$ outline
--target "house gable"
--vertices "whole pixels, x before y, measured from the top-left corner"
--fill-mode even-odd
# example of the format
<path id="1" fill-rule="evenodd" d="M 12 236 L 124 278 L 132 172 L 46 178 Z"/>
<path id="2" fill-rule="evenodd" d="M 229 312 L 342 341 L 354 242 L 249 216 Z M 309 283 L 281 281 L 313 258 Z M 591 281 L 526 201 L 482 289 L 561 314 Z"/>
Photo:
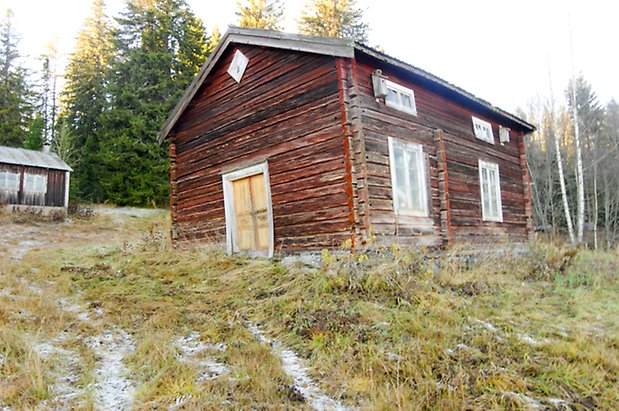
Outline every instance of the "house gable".
<path id="1" fill-rule="evenodd" d="M 220 241 L 227 237 L 222 176 L 266 161 L 268 168 L 274 232 L 274 248 L 330 247 L 339 245 L 350 237 L 349 198 L 346 180 L 338 79 L 334 57 L 251 45 L 235 45 L 224 52 L 179 118 L 169 136 L 172 161 L 171 174 L 171 203 L 174 237 L 179 240 L 202 238 Z M 239 84 L 228 73 L 228 68 L 237 50 L 246 55 L 249 61 Z"/>

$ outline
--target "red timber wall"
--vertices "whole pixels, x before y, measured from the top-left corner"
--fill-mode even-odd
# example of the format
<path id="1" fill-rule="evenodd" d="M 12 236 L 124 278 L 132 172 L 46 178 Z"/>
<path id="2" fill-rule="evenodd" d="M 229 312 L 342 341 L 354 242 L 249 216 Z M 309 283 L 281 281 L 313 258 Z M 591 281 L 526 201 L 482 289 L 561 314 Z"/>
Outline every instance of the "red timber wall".
<path id="1" fill-rule="evenodd" d="M 434 86 L 412 75 L 379 63 L 370 57 L 357 54 L 355 76 L 358 86 L 362 128 L 359 139 L 363 139 L 367 164 L 367 185 L 370 224 L 380 242 L 389 242 L 437 245 L 444 243 L 487 243 L 499 240 L 526 241 L 532 229 L 529 217 L 531 213 L 528 180 L 523 142 L 524 134 L 515 124 L 500 124 L 511 128 L 510 142 L 502 146 L 499 142 L 499 120 L 493 115 L 475 111 L 439 93 Z M 397 217 L 393 210 L 388 143 L 388 137 L 422 144 L 427 161 L 430 217 Z M 499 164 L 503 215 L 503 223 L 482 221 L 482 211 L 478 164 L 479 159 Z M 373 92 L 370 73 L 378 68 L 392 81 L 414 90 L 417 113 L 417 117 L 386 106 L 383 100 L 377 101 Z M 473 115 L 491 123 L 496 143 L 491 144 L 475 138 L 471 119 Z"/>
<path id="2" fill-rule="evenodd" d="M 172 166 L 171 202 L 174 238 L 178 240 L 201 239 L 225 243 L 225 226 L 222 173 L 260 161 L 268 160 L 273 210 L 275 250 L 315 249 L 338 246 L 350 238 L 351 226 L 343 126 L 341 118 L 341 84 L 333 57 L 266 48 L 239 45 L 239 49 L 249 58 L 249 64 L 239 85 L 226 72 L 236 48 L 232 46 L 222 57 L 183 114 L 170 134 Z"/>

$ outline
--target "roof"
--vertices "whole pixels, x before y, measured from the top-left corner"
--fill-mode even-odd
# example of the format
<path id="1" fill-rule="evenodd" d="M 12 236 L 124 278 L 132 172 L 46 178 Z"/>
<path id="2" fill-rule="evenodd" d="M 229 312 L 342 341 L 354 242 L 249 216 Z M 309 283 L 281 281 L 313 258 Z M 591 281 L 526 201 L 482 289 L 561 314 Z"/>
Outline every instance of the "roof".
<path id="1" fill-rule="evenodd" d="M 164 123 L 159 133 L 158 141 L 162 142 L 172 129 L 210 72 L 227 49 L 232 44 L 242 44 L 269 47 L 327 55 L 337 57 L 354 58 L 356 53 L 362 53 L 388 64 L 420 77 L 439 88 L 451 94 L 516 124 L 530 132 L 536 130 L 533 125 L 450 83 L 428 72 L 397 59 L 377 50 L 349 39 L 308 36 L 254 28 L 243 28 L 231 26 L 221 40 Z"/>
<path id="2" fill-rule="evenodd" d="M 20 165 L 68 171 L 74 171 L 59 157 L 52 153 L 46 153 L 39 151 L 8 147 L 4 146 L 0 146 L 0 163 Z"/>

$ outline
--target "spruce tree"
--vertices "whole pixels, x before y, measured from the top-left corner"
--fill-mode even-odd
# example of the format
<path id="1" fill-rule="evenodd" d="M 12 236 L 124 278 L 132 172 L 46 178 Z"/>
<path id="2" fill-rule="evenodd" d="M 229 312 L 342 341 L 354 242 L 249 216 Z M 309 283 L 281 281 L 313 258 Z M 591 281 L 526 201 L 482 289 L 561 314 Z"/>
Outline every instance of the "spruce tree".
<path id="1" fill-rule="evenodd" d="M 302 13 L 299 23 L 299 28 L 301 33 L 311 35 L 328 37 L 351 38 L 362 43 L 366 43 L 369 29 L 368 25 L 363 20 L 363 11 L 356 6 L 356 0 L 313 0 Z"/>
<path id="2" fill-rule="evenodd" d="M 281 0 L 246 0 L 242 2 L 237 2 L 237 10 L 236 15 L 240 18 L 239 22 L 239 26 L 243 27 L 268 29 L 275 30 L 282 30 L 281 22 L 280 24 L 283 14 L 283 6 Z"/>
<path id="3" fill-rule="evenodd" d="M 71 56 L 65 74 L 65 85 L 61 95 L 63 109 L 61 116 L 65 146 L 69 144 L 79 150 L 79 155 L 75 154 L 70 156 L 74 170 L 71 181 L 72 185 L 72 195 L 89 200 L 103 200 L 103 192 L 100 185 L 99 164 L 99 148 L 98 134 L 101 130 L 100 116 L 108 108 L 106 75 L 107 77 L 114 55 L 111 34 L 111 27 L 104 10 L 104 2 L 100 0 L 93 0 L 91 17 L 87 18 L 78 36 L 75 50 Z"/>
<path id="4" fill-rule="evenodd" d="M 156 138 L 159 129 L 186 88 L 200 68 L 208 54 L 208 41 L 201 21 L 193 14 L 184 0 L 132 0 L 127 3 L 127 9 L 118 20 L 114 44 L 118 54 L 109 76 L 108 92 L 111 107 L 100 116 L 102 128 L 97 134 L 100 142 L 99 161 L 102 198 L 120 205 L 160 204 L 167 201 L 169 179 L 167 147 L 157 145 Z"/>
<path id="5" fill-rule="evenodd" d="M 12 25 L 12 11 L 8 9 L 4 20 L 0 22 L 0 145 L 6 145 L 18 147 L 22 145 L 27 133 L 27 128 L 31 121 L 30 88 L 26 79 L 26 71 L 19 63 L 20 56 L 18 50 L 19 36 Z"/>
<path id="6" fill-rule="evenodd" d="M 45 138 L 45 122 L 40 112 L 36 114 L 30 125 L 28 132 L 23 143 L 23 147 L 27 149 L 34 150 L 39 150 L 43 147 L 43 143 Z"/>

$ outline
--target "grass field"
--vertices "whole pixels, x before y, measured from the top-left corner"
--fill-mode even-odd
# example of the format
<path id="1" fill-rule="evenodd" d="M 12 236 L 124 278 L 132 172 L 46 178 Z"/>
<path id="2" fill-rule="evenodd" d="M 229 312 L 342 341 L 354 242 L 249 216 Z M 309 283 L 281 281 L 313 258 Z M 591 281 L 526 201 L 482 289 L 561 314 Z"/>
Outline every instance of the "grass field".
<path id="1" fill-rule="evenodd" d="M 63 223 L 20 221 L 9 215 L 1 216 L 4 238 L 0 244 L 0 409 L 88 409 L 92 408 L 137 409 L 310 409 L 314 408 L 417 409 L 618 409 L 619 400 L 619 256 L 615 253 L 596 253 L 539 243 L 524 256 L 501 255 L 470 261 L 454 257 L 455 251 L 432 257 L 415 250 L 394 247 L 367 254 L 337 256 L 324 250 L 319 268 L 293 263 L 228 256 L 206 245 L 172 250 L 167 241 L 167 213 L 101 209 L 94 218 Z"/>

